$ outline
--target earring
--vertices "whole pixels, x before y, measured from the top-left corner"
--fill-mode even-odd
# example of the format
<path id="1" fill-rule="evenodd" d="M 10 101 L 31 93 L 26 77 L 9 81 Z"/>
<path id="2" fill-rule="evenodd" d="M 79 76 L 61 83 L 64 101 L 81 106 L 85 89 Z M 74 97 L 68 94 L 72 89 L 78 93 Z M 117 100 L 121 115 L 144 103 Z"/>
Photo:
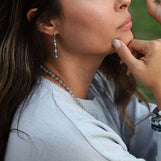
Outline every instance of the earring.
<path id="1" fill-rule="evenodd" d="M 56 40 L 56 36 L 54 34 L 54 42 L 55 54 L 55 58 L 58 58 L 57 48 L 55 47 L 57 47 Z"/>

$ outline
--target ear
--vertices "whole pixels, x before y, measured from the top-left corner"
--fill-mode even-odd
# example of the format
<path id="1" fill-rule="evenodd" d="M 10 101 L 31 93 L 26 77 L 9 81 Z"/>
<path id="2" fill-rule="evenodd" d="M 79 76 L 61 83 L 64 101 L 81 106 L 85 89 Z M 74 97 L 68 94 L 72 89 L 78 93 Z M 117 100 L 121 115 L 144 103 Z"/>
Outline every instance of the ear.
<path id="1" fill-rule="evenodd" d="M 32 18 L 36 15 L 38 9 L 36 8 L 32 8 L 34 9 L 30 9 L 27 13 L 26 17 L 29 22 L 31 22 Z"/>
<path id="2" fill-rule="evenodd" d="M 57 34 L 58 32 L 56 28 L 56 20 L 52 19 L 51 19 L 47 22 L 45 22 L 45 23 L 41 21 L 41 18 L 39 18 L 36 22 L 36 24 L 38 28 L 39 31 L 48 35 L 52 36 Z M 38 9 L 36 8 L 32 8 L 34 9 L 30 9 L 27 14 L 27 18 L 29 22 L 31 21 L 34 16 L 35 16 Z"/>

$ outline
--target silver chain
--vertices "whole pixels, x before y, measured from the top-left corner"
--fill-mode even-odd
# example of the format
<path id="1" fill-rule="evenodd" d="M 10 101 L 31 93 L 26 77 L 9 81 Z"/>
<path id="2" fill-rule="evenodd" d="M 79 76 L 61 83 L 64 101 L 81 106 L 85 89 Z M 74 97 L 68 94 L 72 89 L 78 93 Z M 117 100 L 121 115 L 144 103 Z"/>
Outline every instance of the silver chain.
<path id="1" fill-rule="evenodd" d="M 47 74 L 53 78 L 60 84 L 64 87 L 65 87 L 65 88 L 70 94 L 76 103 L 80 106 L 81 106 L 81 108 L 85 110 L 85 108 L 82 104 L 77 98 L 73 92 L 71 91 L 69 87 L 67 87 L 67 85 L 57 76 L 42 65 L 40 65 L 40 69 L 41 69 Z"/>

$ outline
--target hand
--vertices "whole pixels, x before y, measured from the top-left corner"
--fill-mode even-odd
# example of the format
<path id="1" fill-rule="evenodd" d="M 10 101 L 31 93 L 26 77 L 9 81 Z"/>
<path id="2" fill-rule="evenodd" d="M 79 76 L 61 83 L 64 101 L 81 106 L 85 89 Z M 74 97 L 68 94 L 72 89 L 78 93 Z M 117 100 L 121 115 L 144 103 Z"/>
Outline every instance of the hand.
<path id="1" fill-rule="evenodd" d="M 115 49 L 118 54 L 121 58 L 121 62 L 123 62 L 127 64 L 129 72 L 133 74 L 134 76 L 140 83 L 149 88 L 153 91 L 154 89 L 158 89 L 159 86 L 161 91 L 161 39 L 150 41 L 138 40 L 134 39 L 129 43 L 128 48 L 124 43 L 118 40 L 114 40 L 112 44 L 115 46 Z M 140 53 L 144 56 L 139 59 L 136 59 L 132 53 L 133 52 L 134 52 L 136 57 L 138 52 L 139 53 Z"/>
<path id="2" fill-rule="evenodd" d="M 127 64 L 129 72 L 132 73 L 135 78 L 142 84 L 147 87 L 151 89 L 158 105 L 158 109 L 161 110 L 161 39 L 151 41 L 137 40 L 132 40 L 128 46 L 128 47 L 122 42 L 120 41 L 115 39 L 112 43 L 116 51 L 121 58 L 121 62 L 123 62 Z M 137 53 L 141 53 L 143 55 L 140 59 L 136 59 L 135 56 L 137 56 Z M 132 52 L 136 53 L 133 56 Z"/>
<path id="3" fill-rule="evenodd" d="M 149 15 L 150 15 L 157 21 L 161 24 L 161 2 L 160 4 L 156 1 L 158 0 L 146 0 L 147 4 L 148 11 Z"/>

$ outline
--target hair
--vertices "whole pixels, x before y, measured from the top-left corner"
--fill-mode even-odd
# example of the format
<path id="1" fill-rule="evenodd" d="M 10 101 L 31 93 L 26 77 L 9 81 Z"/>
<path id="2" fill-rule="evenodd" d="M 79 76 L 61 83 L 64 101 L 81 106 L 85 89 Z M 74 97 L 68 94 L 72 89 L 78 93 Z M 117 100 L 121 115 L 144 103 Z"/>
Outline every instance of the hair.
<path id="1" fill-rule="evenodd" d="M 10 131 L 11 131 L 10 127 L 12 122 L 13 117 L 17 109 L 21 102 L 25 100 L 36 83 L 37 77 L 40 73 L 39 69 L 40 65 L 46 58 L 46 51 L 43 45 L 43 41 L 42 34 L 38 30 L 36 24 L 36 20 L 40 19 L 44 22 L 52 18 L 62 17 L 63 13 L 61 4 L 60 0 L 1 0 L 0 13 L 0 32 L 1 30 L 0 39 L 0 105 L 0 161 L 4 160 L 8 140 Z M 115 85 L 115 103 L 121 105 L 123 112 L 123 116 L 130 127 L 133 128 L 133 123 L 126 113 L 126 109 L 132 95 L 135 94 L 143 101 L 147 102 L 143 95 L 138 91 L 136 82 L 132 75 L 128 77 L 126 74 L 127 68 L 125 65 L 120 66 L 119 62 L 120 60 L 117 54 L 113 54 L 106 57 L 99 69 L 107 76 L 107 79 L 112 78 Z M 28 19 L 27 21 L 26 15 L 28 11 L 33 8 L 38 8 L 36 14 L 29 23 Z"/>

